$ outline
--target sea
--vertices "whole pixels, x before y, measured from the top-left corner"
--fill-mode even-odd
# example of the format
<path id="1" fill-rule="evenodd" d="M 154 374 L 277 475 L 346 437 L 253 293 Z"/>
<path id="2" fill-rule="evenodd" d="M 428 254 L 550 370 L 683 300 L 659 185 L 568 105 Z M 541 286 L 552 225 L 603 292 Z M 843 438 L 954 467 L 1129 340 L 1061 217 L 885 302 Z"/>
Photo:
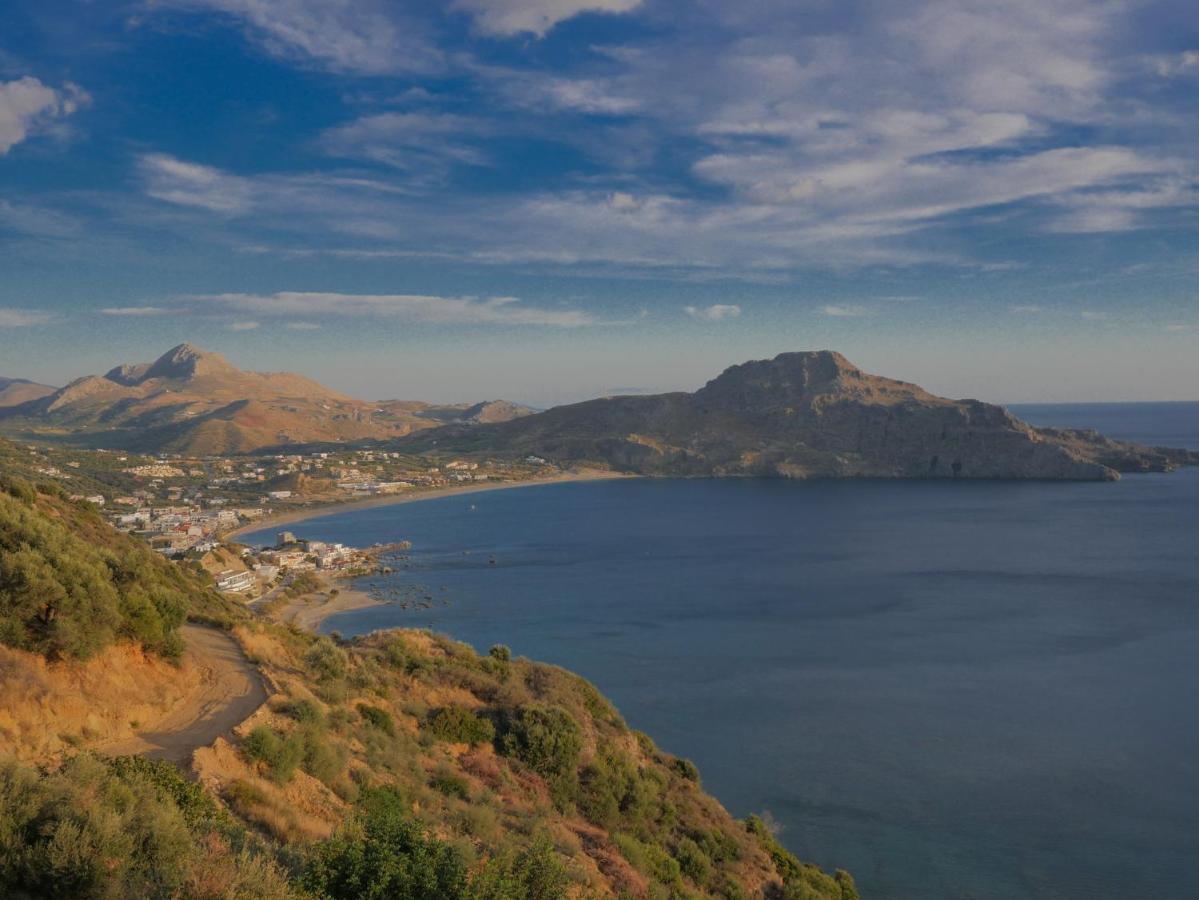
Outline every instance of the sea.
<path id="1" fill-rule="evenodd" d="M 737 815 L 769 813 L 784 843 L 803 859 L 850 871 L 867 898 L 996 898 L 1199 898 L 1199 469 L 1124 477 L 1115 483 L 705 480 L 637 480 L 536 486 L 334 514 L 289 526 L 299 536 L 358 544 L 411 540 L 408 568 L 362 580 L 361 587 L 407 601 L 333 616 L 321 627 L 347 636 L 393 626 L 436 628 L 485 651 L 493 644 L 582 673 L 616 703 L 632 727 L 649 732 L 661 747 L 698 763 L 705 787 Z M 1199 403 L 1016 406 L 1012 411 L 1034 424 L 1094 428 L 1114 437 L 1199 450 Z M 270 544 L 273 532 L 246 537 Z"/>

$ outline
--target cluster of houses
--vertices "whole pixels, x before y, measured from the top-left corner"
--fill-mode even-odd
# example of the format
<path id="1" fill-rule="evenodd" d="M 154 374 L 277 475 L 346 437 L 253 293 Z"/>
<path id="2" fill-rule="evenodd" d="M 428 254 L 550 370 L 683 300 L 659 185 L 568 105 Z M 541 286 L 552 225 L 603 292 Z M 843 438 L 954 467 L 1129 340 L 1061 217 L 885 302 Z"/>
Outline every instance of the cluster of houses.
<path id="1" fill-rule="evenodd" d="M 190 551 L 204 553 L 215 549 L 219 544 L 218 534 L 262 517 L 266 511 L 260 507 L 225 508 L 220 506 L 201 507 L 189 505 L 170 505 L 166 506 L 145 506 L 129 512 L 117 512 L 112 520 L 119 529 L 136 535 L 148 541 L 153 549 L 173 557 L 182 556 Z"/>

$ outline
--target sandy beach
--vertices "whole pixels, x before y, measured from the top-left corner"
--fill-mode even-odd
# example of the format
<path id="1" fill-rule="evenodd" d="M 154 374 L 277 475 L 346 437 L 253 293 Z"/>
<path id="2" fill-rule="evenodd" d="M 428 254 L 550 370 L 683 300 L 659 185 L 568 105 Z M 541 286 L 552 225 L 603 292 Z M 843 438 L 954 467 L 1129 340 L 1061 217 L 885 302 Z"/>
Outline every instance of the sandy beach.
<path id="1" fill-rule="evenodd" d="M 326 584 L 326 589 L 291 600 L 275 613 L 273 617 L 302 629 L 316 631 L 321 623 L 328 617 L 338 613 L 381 605 L 385 605 L 388 601 L 378 599 L 360 590 L 347 586 L 349 582 L 345 580 L 335 580 Z M 336 588 L 337 594 L 331 595 L 330 588 Z"/>
<path id="2" fill-rule="evenodd" d="M 603 470 L 585 470 L 565 473 L 551 477 L 512 482 L 486 482 L 370 498 L 361 500 L 336 501 L 271 515 L 239 527 L 222 535 L 222 539 L 228 541 L 236 540 L 238 536 L 267 528 L 289 525 L 322 516 L 357 510 L 437 499 L 452 496 L 561 483 L 616 479 L 636 477 L 622 473 Z"/>

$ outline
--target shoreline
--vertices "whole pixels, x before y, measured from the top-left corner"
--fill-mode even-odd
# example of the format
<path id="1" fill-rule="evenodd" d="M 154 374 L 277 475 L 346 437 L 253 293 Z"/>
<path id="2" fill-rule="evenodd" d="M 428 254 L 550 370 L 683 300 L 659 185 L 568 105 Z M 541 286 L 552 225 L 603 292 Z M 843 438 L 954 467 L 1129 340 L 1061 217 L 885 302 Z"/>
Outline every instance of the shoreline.
<path id="1" fill-rule="evenodd" d="M 324 590 L 318 593 L 325 598 L 323 602 L 317 603 L 312 600 L 313 595 L 308 595 L 291 601 L 276 613 L 276 618 L 280 621 L 314 633 L 319 633 L 319 627 L 329 617 L 340 613 L 387 605 L 390 601 L 380 599 L 356 588 L 343 586 L 349 584 L 350 579 L 329 579 Z M 337 596 L 331 597 L 329 591 L 335 587 L 338 591 Z"/>
<path id="2" fill-rule="evenodd" d="M 294 524 L 322 516 L 461 495 L 553 484 L 634 478 L 639 476 L 605 470 L 585 470 L 550 477 L 508 482 L 487 482 L 356 500 L 337 501 L 275 514 L 241 526 L 219 536 L 222 541 L 233 541 L 245 534 L 269 528 Z"/>

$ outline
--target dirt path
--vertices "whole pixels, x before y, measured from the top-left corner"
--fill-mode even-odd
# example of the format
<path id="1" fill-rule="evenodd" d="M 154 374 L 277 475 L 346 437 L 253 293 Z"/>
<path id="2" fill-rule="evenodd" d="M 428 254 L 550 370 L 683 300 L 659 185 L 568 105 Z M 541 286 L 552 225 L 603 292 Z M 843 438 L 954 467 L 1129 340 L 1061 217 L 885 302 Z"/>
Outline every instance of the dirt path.
<path id="1" fill-rule="evenodd" d="M 112 755 L 134 754 L 186 765 L 196 749 L 209 745 L 249 717 L 267 699 L 267 691 L 259 672 L 245 657 L 240 647 L 232 637 L 218 629 L 196 625 L 185 625 L 182 630 L 187 646 L 185 657 L 201 671 L 200 684 L 168 713 L 132 739 L 97 749 Z"/>

